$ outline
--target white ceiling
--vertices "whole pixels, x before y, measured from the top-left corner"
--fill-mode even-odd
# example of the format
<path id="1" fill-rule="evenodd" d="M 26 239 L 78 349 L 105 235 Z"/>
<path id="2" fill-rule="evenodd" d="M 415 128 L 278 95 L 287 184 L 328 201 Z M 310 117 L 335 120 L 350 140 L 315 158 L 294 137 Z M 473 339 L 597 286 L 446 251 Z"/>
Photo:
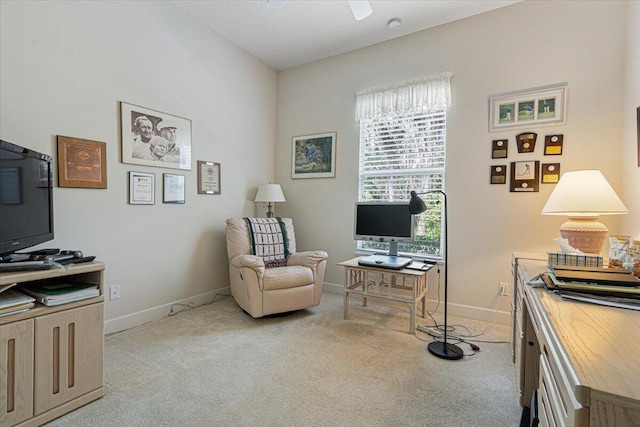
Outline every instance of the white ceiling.
<path id="1" fill-rule="evenodd" d="M 467 17 L 510 5 L 523 0 L 406 0 L 370 1 L 373 11 L 370 16 L 360 21 L 355 20 L 346 0 L 289 0 L 279 11 L 269 6 L 266 0 L 169 0 L 176 6 L 197 19 L 234 44 L 279 71 L 371 45 Z M 392 18 L 401 18 L 402 27 L 392 31 L 386 24 Z"/>

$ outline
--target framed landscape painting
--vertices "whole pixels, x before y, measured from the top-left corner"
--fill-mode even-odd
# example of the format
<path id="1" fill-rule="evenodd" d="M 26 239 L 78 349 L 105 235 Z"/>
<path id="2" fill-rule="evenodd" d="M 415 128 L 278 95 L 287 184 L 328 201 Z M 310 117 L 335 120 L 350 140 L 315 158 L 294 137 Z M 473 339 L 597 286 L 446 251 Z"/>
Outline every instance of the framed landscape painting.
<path id="1" fill-rule="evenodd" d="M 335 177 L 336 156 L 336 144 L 337 132 L 326 133 L 309 135 L 293 137 L 292 146 L 292 178 L 331 178 Z"/>
<path id="2" fill-rule="evenodd" d="M 191 121 L 187 119 L 138 106 L 121 102 L 121 128 L 122 162 L 131 164 L 189 170 L 191 169 Z"/>

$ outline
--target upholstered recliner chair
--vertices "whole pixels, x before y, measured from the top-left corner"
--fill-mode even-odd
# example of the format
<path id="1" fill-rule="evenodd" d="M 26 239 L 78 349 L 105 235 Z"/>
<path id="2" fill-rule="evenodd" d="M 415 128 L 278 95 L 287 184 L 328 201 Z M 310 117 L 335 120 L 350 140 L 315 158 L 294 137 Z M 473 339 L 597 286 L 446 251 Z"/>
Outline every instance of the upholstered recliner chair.
<path id="1" fill-rule="evenodd" d="M 296 244 L 292 218 L 252 218 L 248 219 L 233 218 L 227 220 L 225 229 L 232 296 L 240 307 L 255 318 L 271 314 L 287 312 L 317 306 L 320 302 L 326 265 L 327 253 L 323 251 L 296 252 Z"/>

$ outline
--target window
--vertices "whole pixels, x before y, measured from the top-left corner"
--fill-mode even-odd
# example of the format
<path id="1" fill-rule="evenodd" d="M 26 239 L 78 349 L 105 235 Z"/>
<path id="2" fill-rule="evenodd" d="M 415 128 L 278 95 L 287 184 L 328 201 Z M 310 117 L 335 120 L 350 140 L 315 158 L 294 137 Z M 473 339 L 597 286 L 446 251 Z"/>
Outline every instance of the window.
<path id="1" fill-rule="evenodd" d="M 446 118 L 445 112 L 430 114 L 407 114 L 392 118 L 374 119 L 361 121 L 360 126 L 359 188 L 358 201 L 409 201 L 411 189 L 419 193 L 434 190 L 444 190 Z M 415 256 L 441 256 L 442 250 L 441 234 L 442 218 L 442 196 L 438 193 L 421 195 L 429 210 L 417 217 L 414 243 L 399 243 L 399 252 L 411 254 Z M 358 241 L 358 248 L 368 250 L 386 250 L 388 244 L 364 241 Z"/>
<path id="2" fill-rule="evenodd" d="M 360 124 L 359 185 L 358 201 L 404 201 L 408 204 L 411 190 L 421 193 L 432 191 L 444 191 L 446 134 L 446 112 L 450 104 L 450 79 L 453 73 L 445 72 L 438 75 L 424 77 L 384 87 L 365 90 L 357 93 L 356 110 L 356 119 Z M 420 195 L 427 205 L 427 211 L 417 216 L 414 243 L 399 243 L 399 252 L 419 257 L 442 257 L 443 249 L 442 231 L 444 207 L 442 193 Z M 358 249 L 387 251 L 389 244 L 364 241 L 358 241 Z"/>

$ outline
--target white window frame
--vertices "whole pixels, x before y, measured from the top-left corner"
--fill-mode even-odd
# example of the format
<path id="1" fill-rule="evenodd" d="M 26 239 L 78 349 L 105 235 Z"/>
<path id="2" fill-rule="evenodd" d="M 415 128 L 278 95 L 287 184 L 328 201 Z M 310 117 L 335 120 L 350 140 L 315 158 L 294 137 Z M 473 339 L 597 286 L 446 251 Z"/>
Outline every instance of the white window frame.
<path id="1" fill-rule="evenodd" d="M 444 191 L 445 180 L 446 126 L 446 112 L 444 111 L 425 113 L 406 113 L 384 118 L 374 118 L 360 121 L 360 143 L 358 200 L 364 202 L 376 201 L 385 202 L 409 201 L 411 190 L 421 193 L 437 190 Z M 420 195 L 426 203 L 428 208 L 426 212 L 416 216 L 416 225 L 414 243 L 399 243 L 399 254 L 411 256 L 418 259 L 432 259 L 441 260 L 444 249 L 443 218 L 444 214 L 442 195 L 438 193 Z M 387 251 L 389 243 L 380 243 L 365 241 L 358 241 L 358 251 L 368 253 L 382 253 Z M 428 239 L 426 223 L 436 221 L 437 237 L 433 234 L 434 227 L 430 228 L 433 239 Z"/>

